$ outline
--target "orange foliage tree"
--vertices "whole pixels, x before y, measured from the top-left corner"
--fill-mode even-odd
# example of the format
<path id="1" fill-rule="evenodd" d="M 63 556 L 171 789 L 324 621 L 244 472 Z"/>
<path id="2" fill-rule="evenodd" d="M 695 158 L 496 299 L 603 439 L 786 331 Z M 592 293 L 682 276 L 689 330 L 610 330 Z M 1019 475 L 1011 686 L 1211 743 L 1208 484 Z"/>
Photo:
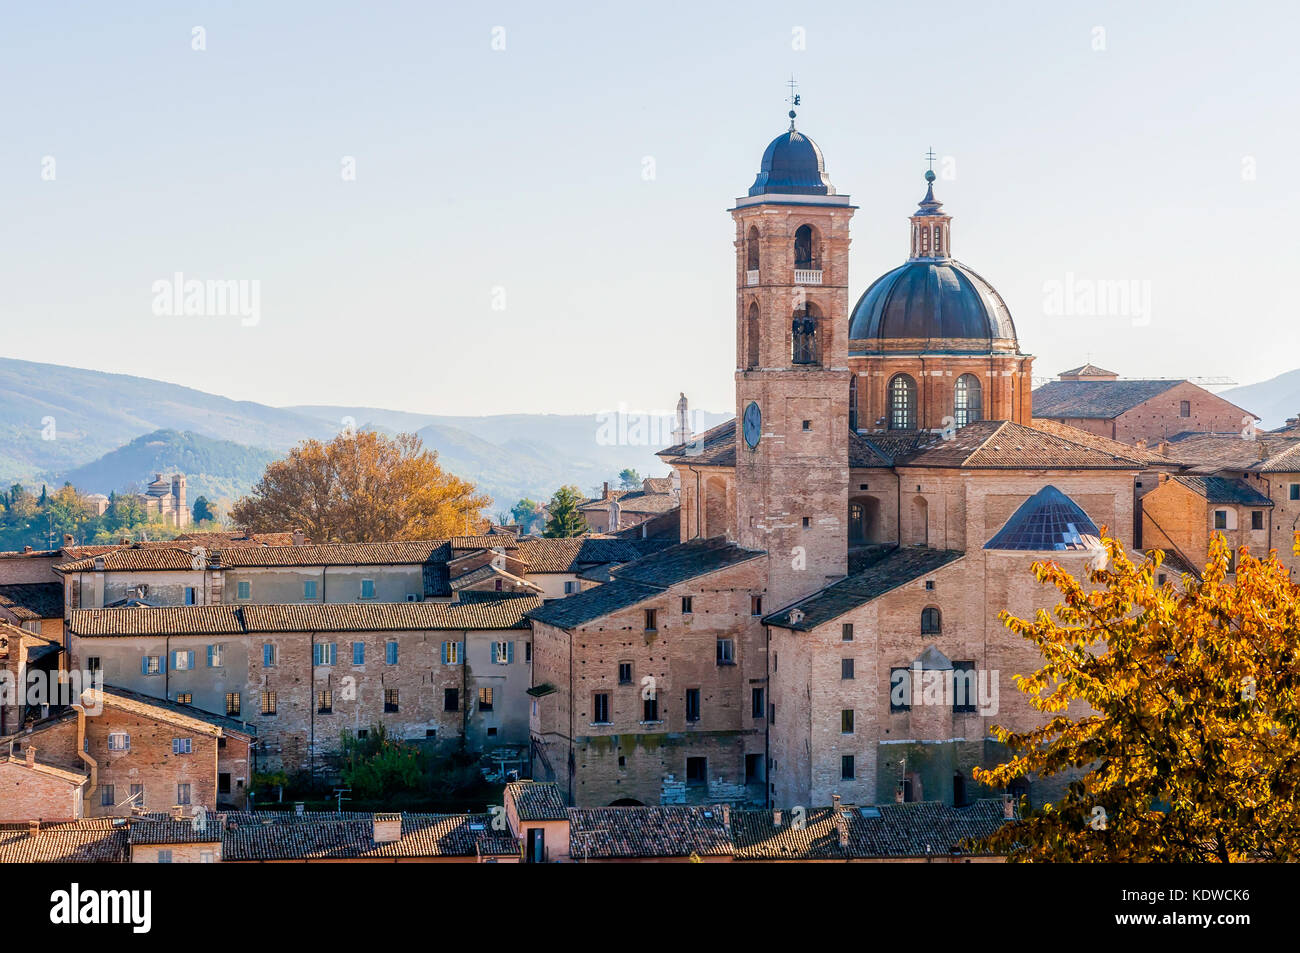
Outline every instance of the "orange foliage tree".
<path id="1" fill-rule="evenodd" d="M 475 530 L 490 499 L 476 493 L 475 485 L 442 470 L 435 453 L 424 448 L 419 437 L 411 433 L 390 437 L 381 433 L 348 431 L 325 443 L 312 439 L 293 449 L 287 458 L 271 463 L 251 494 L 237 502 L 232 511 L 232 522 L 249 532 L 275 532 L 300 527 L 314 543 L 438 539 Z"/>
<path id="2" fill-rule="evenodd" d="M 1214 536 L 1203 577 L 1183 576 L 1184 588 L 1152 581 L 1163 555 L 1155 551 L 1135 563 L 1116 540 L 1104 539 L 1108 560 L 1083 584 L 1053 562 L 1034 564 L 1037 580 L 1055 586 L 1063 601 L 1050 613 L 1041 609 L 1032 621 L 1001 613 L 1003 623 L 1039 648 L 1045 664 L 1036 674 L 1016 677 L 1017 686 L 1047 719 L 1041 727 L 1022 733 L 993 729 L 1015 756 L 991 770 L 975 769 L 975 779 L 998 788 L 1030 775 L 1072 777 L 1062 801 L 1022 812 L 1019 819 L 1004 826 L 983 845 L 1018 861 L 1189 861 L 1294 860 L 1300 857 L 1300 591 L 1276 556 L 1256 560 L 1242 549 L 1233 581 L 1228 576 L 1230 550 L 1221 535 Z M 1087 701 L 1090 712 L 1073 718 L 1066 709 L 1075 700 Z"/>

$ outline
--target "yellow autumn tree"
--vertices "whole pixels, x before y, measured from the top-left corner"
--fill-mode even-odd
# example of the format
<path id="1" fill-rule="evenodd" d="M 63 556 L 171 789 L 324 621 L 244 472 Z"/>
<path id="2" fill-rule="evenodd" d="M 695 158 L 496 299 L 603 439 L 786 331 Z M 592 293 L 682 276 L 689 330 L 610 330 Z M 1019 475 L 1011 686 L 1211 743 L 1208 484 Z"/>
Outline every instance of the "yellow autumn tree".
<path id="1" fill-rule="evenodd" d="M 1037 580 L 1056 587 L 1063 601 L 1050 613 L 1040 610 L 1032 621 L 1001 613 L 1004 624 L 1037 646 L 1045 662 L 1042 669 L 1015 682 L 1047 720 L 1041 727 L 1022 733 L 993 729 L 1014 757 L 991 770 L 975 770 L 976 780 L 1000 788 L 1021 777 L 1074 776 L 1060 802 L 1022 811 L 1020 819 L 1004 826 L 983 845 L 1018 861 L 1186 861 L 1294 860 L 1300 857 L 1300 592 L 1274 554 L 1258 560 L 1242 549 L 1233 581 L 1228 576 L 1230 550 L 1221 535 L 1214 536 L 1203 578 L 1183 577 L 1186 588 L 1153 582 L 1162 553 L 1134 562 L 1116 540 L 1105 538 L 1106 566 L 1091 570 L 1087 586 L 1051 561 L 1033 565 Z M 1066 708 L 1077 699 L 1088 703 L 1090 712 L 1072 717 Z"/>
<path id="2" fill-rule="evenodd" d="M 292 450 L 287 458 L 271 463 L 249 496 L 237 501 L 231 513 L 234 524 L 250 532 L 277 532 L 300 527 L 314 543 L 436 539 L 473 532 L 490 500 L 476 492 L 475 485 L 441 469 L 436 453 L 425 449 L 418 435 L 402 434 L 392 437 L 376 432 L 351 431 L 340 434 L 327 443 L 310 439 Z"/>

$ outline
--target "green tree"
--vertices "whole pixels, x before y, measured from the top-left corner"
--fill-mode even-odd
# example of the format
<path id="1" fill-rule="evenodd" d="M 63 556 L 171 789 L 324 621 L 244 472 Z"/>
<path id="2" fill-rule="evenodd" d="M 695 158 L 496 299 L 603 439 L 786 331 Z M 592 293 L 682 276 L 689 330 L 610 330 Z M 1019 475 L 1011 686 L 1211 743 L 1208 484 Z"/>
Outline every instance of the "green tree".
<path id="1" fill-rule="evenodd" d="M 634 468 L 626 468 L 620 472 L 618 476 L 621 483 L 622 488 L 627 490 L 638 489 L 642 484 L 642 478 Z"/>
<path id="2" fill-rule="evenodd" d="M 513 521 L 519 525 L 523 533 L 531 532 L 536 525 L 541 522 L 543 517 L 541 505 L 528 498 L 521 498 L 511 509 L 510 514 Z"/>
<path id="3" fill-rule="evenodd" d="M 340 774 L 345 787 L 351 787 L 354 799 L 381 799 L 399 792 L 418 790 L 422 784 L 425 772 L 425 759 L 423 753 L 416 747 L 388 737 L 385 725 L 372 725 L 367 738 L 360 739 L 347 730 L 342 733 Z"/>
<path id="4" fill-rule="evenodd" d="M 201 523 L 207 521 L 213 521 L 217 519 L 217 513 L 206 497 L 201 495 L 195 501 L 192 510 L 193 520 L 197 523 Z"/>
<path id="5" fill-rule="evenodd" d="M 1152 581 L 1164 557 L 1157 551 L 1134 563 L 1115 539 L 1104 539 L 1107 558 L 1081 582 L 1052 561 L 1034 563 L 1033 575 L 1058 589 L 1062 603 L 1028 621 L 1002 612 L 1003 623 L 1039 648 L 1044 668 L 1015 680 L 1034 708 L 1049 717 L 1041 726 L 1021 733 L 995 727 L 993 735 L 1015 754 L 1011 760 L 988 771 L 976 768 L 976 781 L 1003 788 L 1018 778 L 1077 774 L 1060 802 L 1025 811 L 1020 820 L 1002 827 L 985 844 L 1015 861 L 1228 861 L 1251 859 L 1300 860 L 1300 658 L 1295 651 L 1300 627 L 1300 591 L 1274 553 L 1258 560 L 1241 548 L 1234 580 L 1228 581 L 1230 550 L 1222 535 L 1214 535 L 1203 577 L 1184 576 L 1185 589 Z"/>
<path id="6" fill-rule="evenodd" d="M 552 538 L 572 537 L 581 535 L 589 530 L 585 520 L 578 508 L 584 499 L 578 487 L 573 485 L 564 485 L 556 491 L 549 504 L 549 514 L 544 536 Z"/>

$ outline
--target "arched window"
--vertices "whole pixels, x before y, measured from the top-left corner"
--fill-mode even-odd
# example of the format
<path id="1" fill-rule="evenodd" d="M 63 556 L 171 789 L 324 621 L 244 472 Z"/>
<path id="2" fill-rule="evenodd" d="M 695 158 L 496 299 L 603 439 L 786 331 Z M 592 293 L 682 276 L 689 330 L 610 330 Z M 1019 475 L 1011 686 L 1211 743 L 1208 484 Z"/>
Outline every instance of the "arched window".
<path id="1" fill-rule="evenodd" d="M 800 311 L 796 311 L 792 319 L 792 363 L 805 365 L 818 364 L 820 360 L 820 311 L 813 303 L 807 303 Z"/>
<path id="2" fill-rule="evenodd" d="M 921 617 L 921 633 L 924 635 L 936 635 L 941 634 L 941 611 L 936 607 L 927 607 L 922 610 Z"/>
<path id="3" fill-rule="evenodd" d="M 889 421 L 889 430 L 916 430 L 916 381 L 907 374 L 898 374 L 890 380 L 888 389 L 890 410 Z"/>
<path id="4" fill-rule="evenodd" d="M 760 360 L 759 346 L 760 340 L 760 311 L 756 302 L 751 302 L 747 315 L 745 329 L 746 369 L 755 369 L 759 366 Z"/>
<path id="5" fill-rule="evenodd" d="M 956 426 L 960 428 L 983 419 L 982 408 L 982 388 L 979 378 L 970 374 L 962 374 L 955 383 L 954 394 L 954 414 Z"/>
<path id="6" fill-rule="evenodd" d="M 934 251 L 935 257 L 943 257 L 941 225 L 937 224 L 933 226 L 934 234 Z"/>
<path id="7" fill-rule="evenodd" d="M 852 432 L 858 430 L 858 389 L 857 374 L 855 373 L 850 377 L 849 392 L 849 403 L 848 407 L 849 421 L 849 427 Z"/>
<path id="8" fill-rule="evenodd" d="M 748 271 L 758 271 L 760 267 L 759 233 L 756 227 L 752 226 L 748 232 L 746 242 L 746 267 Z"/>
<path id="9" fill-rule="evenodd" d="M 803 225 L 796 229 L 794 247 L 794 266 L 796 270 L 820 270 L 821 266 L 819 241 L 816 231 L 809 225 Z"/>

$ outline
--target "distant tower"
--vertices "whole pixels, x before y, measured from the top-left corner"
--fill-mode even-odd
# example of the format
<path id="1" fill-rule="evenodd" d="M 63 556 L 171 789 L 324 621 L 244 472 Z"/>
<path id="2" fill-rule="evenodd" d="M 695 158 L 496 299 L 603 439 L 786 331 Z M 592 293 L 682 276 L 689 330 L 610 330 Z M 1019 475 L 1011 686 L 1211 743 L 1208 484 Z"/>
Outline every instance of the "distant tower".
<path id="1" fill-rule="evenodd" d="M 826 173 L 822 153 L 815 143 L 795 128 L 795 111 L 790 111 L 790 128 L 769 143 L 753 186 L 731 211 L 736 224 L 737 276 L 737 413 L 734 538 L 745 547 L 769 552 L 767 606 L 775 609 L 819 589 L 847 572 L 848 402 L 850 378 L 847 347 L 849 223 L 855 209 L 847 195 L 837 194 Z"/>
<path id="2" fill-rule="evenodd" d="M 172 480 L 172 486 L 173 504 L 175 508 L 174 515 L 174 521 L 178 529 L 190 525 L 190 514 L 187 502 L 187 477 L 183 474 L 174 474 Z"/>

